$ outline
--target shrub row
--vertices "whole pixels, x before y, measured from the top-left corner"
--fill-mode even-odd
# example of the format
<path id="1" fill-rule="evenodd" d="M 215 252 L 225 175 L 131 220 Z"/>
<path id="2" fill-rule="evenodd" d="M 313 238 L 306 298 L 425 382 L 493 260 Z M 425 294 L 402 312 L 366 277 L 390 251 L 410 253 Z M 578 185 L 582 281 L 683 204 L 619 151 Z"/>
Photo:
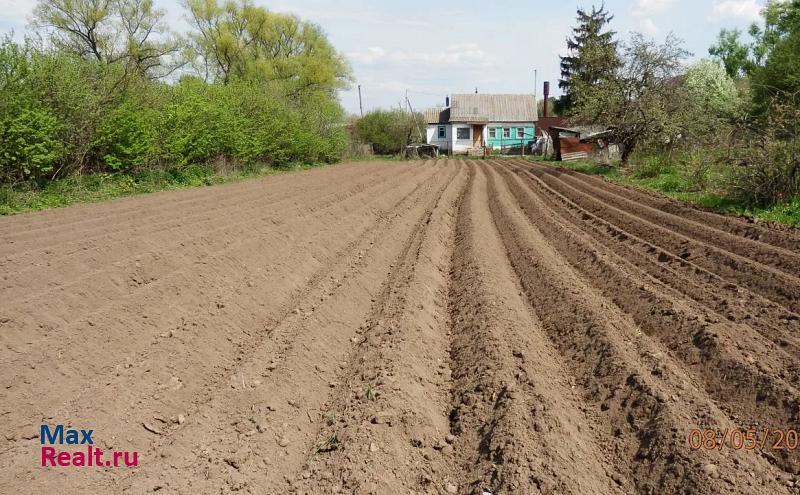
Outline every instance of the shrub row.
<path id="1" fill-rule="evenodd" d="M 89 61 L 62 53 L 38 49 L 5 39 L 0 46 L 0 183 L 6 184 L 29 180 L 44 181 L 77 173 L 96 172 L 133 172 L 158 168 L 180 168 L 219 160 L 246 163 L 258 162 L 279 166 L 294 162 L 330 162 L 339 159 L 346 145 L 342 109 L 332 94 L 320 91 L 291 92 L 277 82 L 232 81 L 227 84 L 210 84 L 196 77 L 185 76 L 171 83 L 146 80 L 126 74 L 124 67 Z"/>

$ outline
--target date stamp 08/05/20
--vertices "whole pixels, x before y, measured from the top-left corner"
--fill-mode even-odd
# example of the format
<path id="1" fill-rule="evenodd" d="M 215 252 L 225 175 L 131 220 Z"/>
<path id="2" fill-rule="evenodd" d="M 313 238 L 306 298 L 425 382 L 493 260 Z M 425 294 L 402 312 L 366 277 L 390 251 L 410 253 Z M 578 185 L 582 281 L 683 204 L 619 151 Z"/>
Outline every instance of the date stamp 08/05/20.
<path id="1" fill-rule="evenodd" d="M 800 435 L 796 429 L 763 429 L 759 430 L 727 429 L 723 430 L 707 429 L 694 429 L 689 432 L 688 441 L 690 450 L 722 450 L 727 448 L 737 450 L 798 450 L 800 446 Z"/>

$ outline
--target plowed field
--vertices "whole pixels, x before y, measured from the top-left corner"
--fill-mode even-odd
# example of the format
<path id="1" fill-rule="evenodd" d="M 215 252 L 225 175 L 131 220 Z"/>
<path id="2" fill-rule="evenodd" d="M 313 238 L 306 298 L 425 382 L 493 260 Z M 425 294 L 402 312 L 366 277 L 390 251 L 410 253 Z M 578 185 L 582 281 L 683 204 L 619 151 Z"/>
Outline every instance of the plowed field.
<path id="1" fill-rule="evenodd" d="M 0 219 L 0 493 L 316 493 L 667 494 L 783 494 L 800 492 L 800 450 L 791 432 L 800 430 L 800 232 L 703 212 L 663 198 L 543 164 L 509 160 L 350 164 L 217 187 L 155 194 L 99 204 Z M 41 424 L 93 430 L 94 448 L 138 452 L 138 467 L 41 467 Z M 692 449 L 689 438 L 693 429 L 718 431 L 725 440 Z M 753 449 L 739 444 L 750 432 L 756 436 Z M 64 446 L 65 451 L 85 450 L 86 445 Z"/>

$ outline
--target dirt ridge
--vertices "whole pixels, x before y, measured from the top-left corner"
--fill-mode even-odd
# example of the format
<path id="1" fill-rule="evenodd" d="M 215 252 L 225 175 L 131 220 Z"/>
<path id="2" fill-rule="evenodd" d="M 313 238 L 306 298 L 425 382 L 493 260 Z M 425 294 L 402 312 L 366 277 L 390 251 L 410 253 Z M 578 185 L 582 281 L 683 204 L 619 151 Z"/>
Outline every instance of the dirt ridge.
<path id="1" fill-rule="evenodd" d="M 355 163 L 195 190 L 175 191 L 80 207 L 0 219 L 0 453 L 0 493 L 100 493 L 493 494 L 800 494 L 800 454 L 794 449 L 690 449 L 690 430 L 800 429 L 800 233 L 713 213 L 546 164 L 510 159 Z M 94 429 L 98 448 L 139 451 L 138 468 L 71 469 L 38 467 L 39 423 Z"/>

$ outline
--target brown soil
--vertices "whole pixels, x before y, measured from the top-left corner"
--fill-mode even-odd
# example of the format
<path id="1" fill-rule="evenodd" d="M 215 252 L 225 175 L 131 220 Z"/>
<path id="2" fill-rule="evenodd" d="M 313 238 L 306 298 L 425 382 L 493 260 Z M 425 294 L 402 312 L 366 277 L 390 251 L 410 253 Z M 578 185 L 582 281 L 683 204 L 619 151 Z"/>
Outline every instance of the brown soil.
<path id="1" fill-rule="evenodd" d="M 112 202 L 0 219 L 0 493 L 265 493 L 718 494 L 800 494 L 799 450 L 689 449 L 691 429 L 800 429 L 800 232 L 714 214 L 549 165 L 517 161 L 441 161 L 352 164 L 209 188 L 156 194 Z M 96 448 L 139 452 L 139 468 L 40 467 L 40 424 L 92 429 Z"/>

